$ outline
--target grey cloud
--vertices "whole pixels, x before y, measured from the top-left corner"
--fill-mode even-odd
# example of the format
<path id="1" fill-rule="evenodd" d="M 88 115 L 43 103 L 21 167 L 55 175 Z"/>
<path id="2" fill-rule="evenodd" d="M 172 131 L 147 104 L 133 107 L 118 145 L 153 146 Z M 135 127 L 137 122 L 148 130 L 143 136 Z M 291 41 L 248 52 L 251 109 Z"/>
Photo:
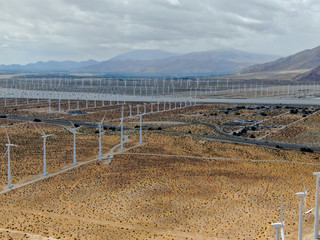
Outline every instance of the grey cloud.
<path id="1" fill-rule="evenodd" d="M 201 0 L 197 1 L 191 0 L 97 0 L 93 1 L 83 0 L 20 0 L 10 1 L 0 0 L 0 63 L 22 63 L 53 59 L 54 60 L 85 60 L 89 58 L 100 60 L 105 60 L 117 54 L 134 49 L 140 49 L 157 48 L 170 51 L 185 52 L 210 50 L 216 48 L 225 47 L 284 55 L 318 45 L 320 38 L 317 28 L 320 22 L 319 12 L 320 4 L 317 0 L 271 0 L 267 1 L 255 0 Z"/>

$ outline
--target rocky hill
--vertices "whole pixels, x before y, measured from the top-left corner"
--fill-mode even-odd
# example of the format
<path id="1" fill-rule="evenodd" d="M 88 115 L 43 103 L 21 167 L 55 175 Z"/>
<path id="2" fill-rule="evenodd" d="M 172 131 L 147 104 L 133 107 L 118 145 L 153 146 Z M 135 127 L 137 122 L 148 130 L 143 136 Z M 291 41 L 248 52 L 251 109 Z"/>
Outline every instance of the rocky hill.
<path id="1" fill-rule="evenodd" d="M 268 72 L 291 71 L 299 70 L 303 70 L 307 71 L 316 67 L 320 65 L 320 46 L 312 49 L 305 50 L 296 54 L 283 58 L 278 59 L 278 60 L 262 64 L 254 65 L 243 70 L 242 73 L 251 73 Z"/>
<path id="2" fill-rule="evenodd" d="M 320 81 L 320 65 L 314 69 L 311 70 L 299 75 L 294 78 L 294 80 L 296 80 L 306 82 L 310 81 L 311 82 Z"/>

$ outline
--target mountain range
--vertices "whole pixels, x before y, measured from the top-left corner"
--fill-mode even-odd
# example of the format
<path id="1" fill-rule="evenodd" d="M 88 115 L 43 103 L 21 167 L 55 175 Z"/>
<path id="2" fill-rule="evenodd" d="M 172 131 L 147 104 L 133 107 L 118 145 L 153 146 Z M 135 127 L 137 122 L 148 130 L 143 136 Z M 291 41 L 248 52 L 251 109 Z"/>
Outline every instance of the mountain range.
<path id="1" fill-rule="evenodd" d="M 113 73 L 142 74 L 155 75 L 159 74 L 168 75 L 172 74 L 181 75 L 211 74 L 215 75 L 222 74 L 231 74 L 239 72 L 244 68 L 258 63 L 262 63 L 277 59 L 276 56 L 252 53 L 231 49 L 216 50 L 201 52 L 196 52 L 185 54 L 179 54 L 167 52 L 160 50 L 137 50 L 122 54 L 105 61 L 100 62 L 92 60 L 82 62 L 66 61 L 60 62 L 54 61 L 44 62 L 40 62 L 24 65 L 0 65 L 0 71 L 12 71 L 35 72 L 80 72 L 103 73 Z"/>
<path id="2" fill-rule="evenodd" d="M 0 71 L 8 71 L 29 72 L 67 72 L 77 70 L 77 69 L 86 67 L 97 64 L 100 62 L 93 60 L 89 60 L 87 61 L 78 62 L 74 61 L 60 61 L 62 62 L 54 61 L 43 62 L 41 61 L 36 63 L 32 63 L 24 65 L 13 64 L 11 65 L 0 65 Z"/>

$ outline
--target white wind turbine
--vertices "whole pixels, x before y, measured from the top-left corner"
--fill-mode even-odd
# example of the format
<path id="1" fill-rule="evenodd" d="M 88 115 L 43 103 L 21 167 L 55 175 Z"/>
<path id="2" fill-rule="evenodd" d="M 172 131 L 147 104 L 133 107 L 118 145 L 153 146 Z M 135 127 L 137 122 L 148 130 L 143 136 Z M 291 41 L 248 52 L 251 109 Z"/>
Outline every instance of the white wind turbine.
<path id="1" fill-rule="evenodd" d="M 121 124 L 120 122 L 121 128 L 121 150 L 124 150 L 123 135 L 123 122 L 124 118 L 123 113 L 123 107 L 122 107 Z"/>
<path id="2" fill-rule="evenodd" d="M 285 226 L 283 214 L 283 204 L 282 197 L 281 195 L 281 199 L 280 216 L 280 222 L 277 223 L 273 223 L 270 225 L 274 228 L 276 228 L 276 239 L 279 240 L 280 240 L 280 235 L 282 240 L 285 240 L 284 226 Z"/>
<path id="3" fill-rule="evenodd" d="M 272 227 L 276 229 L 276 240 L 280 240 L 280 230 L 283 226 L 283 224 L 281 223 L 272 223 L 271 226 Z"/>
<path id="4" fill-rule="evenodd" d="M 103 124 L 106 114 L 105 114 L 101 121 L 100 121 L 98 125 L 99 131 L 99 157 L 102 157 L 102 132 Z"/>
<path id="5" fill-rule="evenodd" d="M 304 210 L 305 214 L 309 214 L 311 211 L 312 210 L 307 211 L 307 196 L 308 190 L 306 189 L 304 179 L 302 174 L 301 174 L 303 185 L 305 196 L 305 206 Z"/>
<path id="6" fill-rule="evenodd" d="M 283 200 L 281 195 L 281 202 L 280 215 L 280 219 L 282 226 L 280 230 L 281 230 L 281 239 L 284 240 L 285 240 L 285 236 L 284 227 L 285 226 L 283 212 Z"/>
<path id="7" fill-rule="evenodd" d="M 296 196 L 300 197 L 300 205 L 299 222 L 299 229 L 298 240 L 303 240 L 303 197 L 306 197 L 306 193 L 304 192 L 299 192 L 295 194 L 297 195 Z"/>
<path id="8" fill-rule="evenodd" d="M 43 136 L 42 134 L 43 142 L 43 174 L 44 176 L 48 175 L 46 164 L 46 141 L 47 137 L 53 136 L 53 134 L 45 134 L 44 130 L 40 127 L 41 132 L 42 130 Z"/>
<path id="9" fill-rule="evenodd" d="M 76 150 L 76 134 L 78 133 L 77 130 L 79 127 L 75 127 L 75 125 L 71 122 L 70 122 L 73 127 L 72 129 L 73 133 L 73 141 L 74 139 L 73 144 L 74 145 L 73 152 L 73 165 L 77 165 Z"/>
<path id="10" fill-rule="evenodd" d="M 318 239 L 319 235 L 319 182 L 320 172 L 315 172 L 312 174 L 316 176 L 316 193 L 315 208 L 315 212 L 314 229 L 314 239 Z"/>
<path id="11" fill-rule="evenodd" d="M 143 143 L 142 134 L 142 118 L 144 114 L 142 112 L 140 115 L 140 145 L 144 144 Z"/>
<path id="12" fill-rule="evenodd" d="M 11 183 L 11 163 L 10 159 L 11 161 L 10 156 L 10 147 L 14 146 L 15 147 L 19 147 L 18 145 L 12 144 L 11 144 L 9 136 L 7 132 L 6 130 L 6 132 L 8 143 L 6 144 L 7 148 L 8 164 L 8 188 L 10 189 L 14 186 Z"/>

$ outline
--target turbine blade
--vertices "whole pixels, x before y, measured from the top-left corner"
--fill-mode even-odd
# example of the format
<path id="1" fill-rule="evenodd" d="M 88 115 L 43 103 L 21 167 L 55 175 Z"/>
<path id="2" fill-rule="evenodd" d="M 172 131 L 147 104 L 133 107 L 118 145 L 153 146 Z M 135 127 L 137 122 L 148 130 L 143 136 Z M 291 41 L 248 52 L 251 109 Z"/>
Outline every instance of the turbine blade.
<path id="1" fill-rule="evenodd" d="M 284 224 L 283 208 L 283 198 L 281 194 L 281 202 L 280 217 L 281 222 L 283 225 L 282 229 L 281 227 L 281 233 L 280 231 L 281 235 L 281 239 L 284 240 L 285 240 Z"/>
<path id="2" fill-rule="evenodd" d="M 103 124 L 104 120 L 106 116 L 106 112 L 100 123 Z"/>
<path id="3" fill-rule="evenodd" d="M 304 179 L 302 173 L 301 176 L 303 184 L 303 190 L 306 195 L 304 201 L 305 199 L 305 213 L 307 210 L 307 191 L 305 185 Z"/>
<path id="4" fill-rule="evenodd" d="M 280 220 L 282 224 L 284 222 L 283 209 L 283 201 L 282 196 L 281 194 L 281 199 L 280 214 Z"/>
<path id="5" fill-rule="evenodd" d="M 39 127 L 42 132 L 44 136 L 45 134 L 45 133 L 43 129 L 42 129 L 40 125 Z"/>
<path id="6" fill-rule="evenodd" d="M 308 190 L 306 190 L 305 193 L 305 213 L 307 210 L 307 194 Z"/>
<path id="7" fill-rule="evenodd" d="M 301 176 L 304 190 L 305 193 L 306 190 L 304 180 L 302 173 Z"/>
<path id="8" fill-rule="evenodd" d="M 71 125 L 75 128 L 75 126 L 70 120 Z"/>
<path id="9" fill-rule="evenodd" d="M 7 139 L 9 144 L 11 144 L 9 136 L 7 132 L 7 131 L 6 129 L 6 133 Z"/>
<path id="10" fill-rule="evenodd" d="M 3 157 L 5 157 L 8 151 L 8 148 L 7 151 L 4 153 Z"/>

